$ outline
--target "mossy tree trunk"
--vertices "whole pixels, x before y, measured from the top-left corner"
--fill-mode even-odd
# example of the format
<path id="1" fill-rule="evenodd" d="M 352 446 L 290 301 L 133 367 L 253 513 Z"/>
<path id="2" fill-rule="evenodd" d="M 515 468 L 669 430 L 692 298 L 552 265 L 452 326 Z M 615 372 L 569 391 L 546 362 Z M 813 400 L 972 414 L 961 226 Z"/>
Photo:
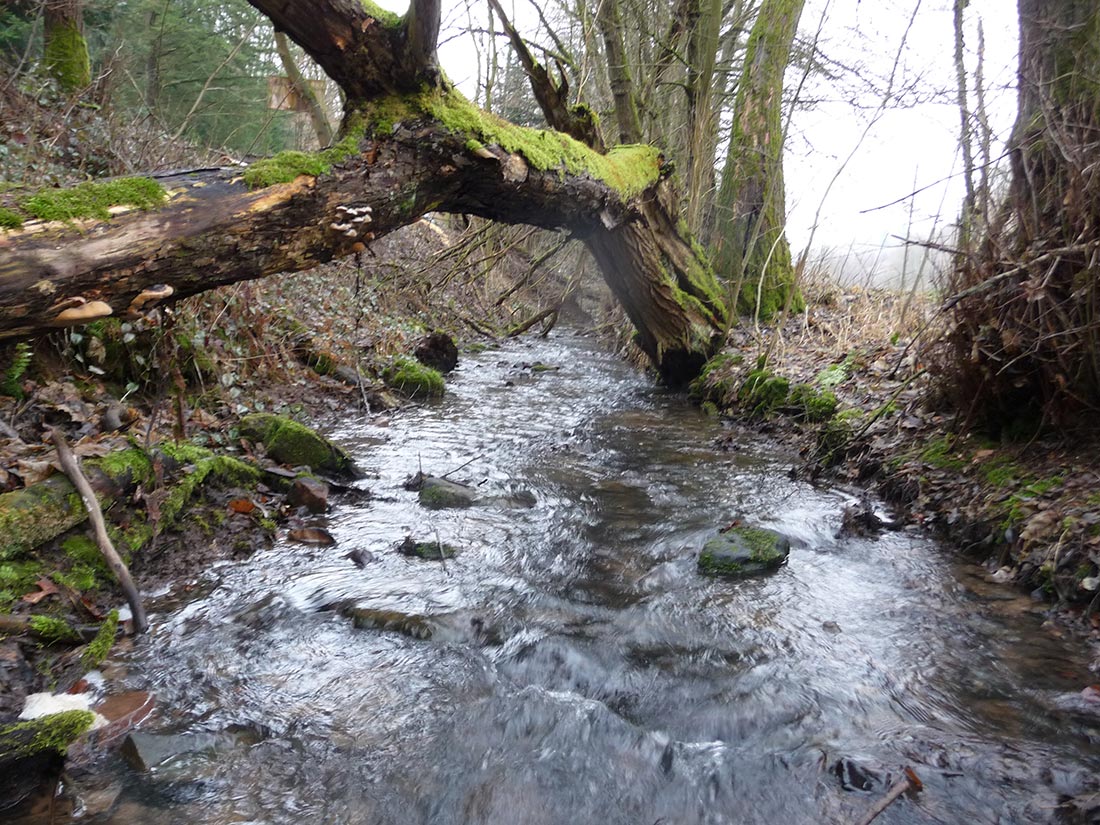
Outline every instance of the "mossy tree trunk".
<path id="1" fill-rule="evenodd" d="M 714 251 L 716 271 L 738 290 L 738 308 L 743 312 L 757 312 L 765 318 L 786 306 L 797 310 L 801 305 L 784 228 L 786 220 L 783 169 L 783 80 L 805 0 L 764 0 L 752 29 L 735 102 L 730 143 L 715 207 Z"/>
<path id="2" fill-rule="evenodd" d="M 687 222 L 679 218 L 678 196 L 672 181 L 662 174 L 662 179 L 632 201 L 630 213 L 604 213 L 601 230 L 591 233 L 584 241 L 637 331 L 636 342 L 658 364 L 665 379 L 676 383 L 699 372 L 718 337 L 715 333 L 727 322 L 727 311 L 707 256 L 692 237 Z M 605 154 L 604 140 L 586 105 L 568 106 L 564 79 L 559 83 L 540 67 L 496 0 L 490 0 L 501 20 L 548 123 L 557 130 L 577 137 L 598 153 Z M 620 106 L 620 137 L 639 128 L 632 84 L 624 65 L 610 70 L 613 76 L 621 70 L 617 110 Z M 605 37 L 616 36 L 621 42 L 621 34 L 605 29 Z M 617 11 L 609 15 L 617 23 Z"/>
<path id="3" fill-rule="evenodd" d="M 1010 144 L 1012 178 L 1008 196 L 984 237 L 974 239 L 976 250 L 962 260 L 955 275 L 959 293 L 949 301 L 955 310 L 958 400 L 980 423 L 1032 433 L 1040 423 L 1093 428 L 1100 406 L 1100 275 L 1097 262 L 1100 245 L 1100 178 L 1095 160 L 1100 149 L 1100 5 L 1086 0 L 1018 0 L 1020 32 L 1018 114 Z"/>
<path id="4" fill-rule="evenodd" d="M 709 202 L 715 178 L 714 164 L 718 133 L 718 112 L 714 106 L 717 63 L 723 15 L 723 0 L 692 0 L 689 11 L 687 77 L 685 87 L 687 103 L 686 119 L 688 130 L 686 145 L 686 184 L 688 196 L 685 217 L 693 232 L 701 229 L 705 205 Z"/>
<path id="5" fill-rule="evenodd" d="M 634 146 L 599 153 L 561 132 L 522 129 L 476 109 L 447 84 L 436 67 L 434 46 L 439 24 L 439 0 L 416 0 L 403 19 L 356 0 L 316 0 L 310 3 L 249 0 L 319 63 L 345 92 L 347 102 L 341 140 L 334 149 L 312 156 L 289 152 L 245 171 L 207 170 L 162 177 L 169 199 L 154 211 L 81 221 L 81 225 L 33 222 L 0 236 L 0 339 L 73 322 L 73 313 L 122 314 L 139 310 L 151 284 L 171 286 L 172 300 L 226 283 L 299 270 L 363 249 L 372 239 L 433 211 L 449 211 L 509 222 L 568 229 L 596 249 L 606 278 L 638 327 L 638 341 L 668 383 L 690 380 L 721 341 L 727 314 L 702 250 L 680 231 L 674 200 L 666 194 L 669 170 L 654 147 Z M 16 194 L 0 194 L 0 206 L 19 205 Z"/>
<path id="6" fill-rule="evenodd" d="M 597 10 L 597 22 L 604 42 L 609 83 L 614 101 L 614 108 L 619 131 L 619 142 L 624 144 L 641 142 L 643 133 L 637 100 L 623 36 L 623 26 L 618 0 L 600 0 Z"/>
<path id="7" fill-rule="evenodd" d="M 47 0 L 44 4 L 44 63 L 50 75 L 64 92 L 71 93 L 88 87 L 91 83 L 91 73 L 88 47 L 83 28 L 83 0 Z"/>

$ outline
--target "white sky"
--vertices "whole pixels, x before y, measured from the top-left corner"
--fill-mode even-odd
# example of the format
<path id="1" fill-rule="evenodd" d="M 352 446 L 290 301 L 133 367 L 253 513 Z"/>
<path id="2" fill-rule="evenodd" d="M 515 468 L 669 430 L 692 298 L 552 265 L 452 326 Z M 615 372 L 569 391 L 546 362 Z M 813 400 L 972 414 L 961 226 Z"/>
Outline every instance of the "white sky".
<path id="1" fill-rule="evenodd" d="M 791 122 L 785 165 L 789 239 L 796 254 L 812 239 L 812 250 L 833 255 L 835 268 L 847 281 L 864 281 L 873 269 L 875 282 L 896 281 L 905 246 L 891 235 L 923 239 L 944 230 L 956 217 L 963 194 L 957 143 L 960 126 L 955 94 L 951 0 L 808 0 L 800 25 L 800 38 L 812 39 L 820 24 L 819 50 L 831 61 L 877 79 L 876 88 L 884 88 L 913 12 L 919 6 L 898 65 L 894 89 L 912 86 L 921 99 L 889 104 L 863 136 L 883 99 L 849 75 L 838 84 L 814 79 L 803 91 L 802 98 L 816 100 L 813 108 L 797 110 Z M 1011 0 L 971 0 L 966 14 L 968 64 L 972 72 L 976 64 L 978 19 L 983 21 L 986 42 L 985 75 L 992 129 L 1003 139 L 1011 127 L 1015 111 L 1016 3 Z M 460 37 L 441 47 L 440 60 L 449 77 L 471 96 L 477 67 L 469 45 Z M 444 0 L 444 40 L 455 35 L 446 26 L 467 23 L 465 0 Z M 911 249 L 908 267 L 911 279 L 924 253 Z M 407 0 L 382 0 L 382 5 L 402 14 Z M 789 90 L 799 85 L 799 71 L 793 68 L 786 79 Z M 485 19 L 484 2 L 469 0 L 480 20 Z M 515 0 L 518 15 L 522 18 L 527 4 Z M 814 217 L 820 208 L 820 219 L 814 232 Z M 923 188 L 914 199 L 905 196 Z M 895 206 L 877 208 L 901 200 Z"/>

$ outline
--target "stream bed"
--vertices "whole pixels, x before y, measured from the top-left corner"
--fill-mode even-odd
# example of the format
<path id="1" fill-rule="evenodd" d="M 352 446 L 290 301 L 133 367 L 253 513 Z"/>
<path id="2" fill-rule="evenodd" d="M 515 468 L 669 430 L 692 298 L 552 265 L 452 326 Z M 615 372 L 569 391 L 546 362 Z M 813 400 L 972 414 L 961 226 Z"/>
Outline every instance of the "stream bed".
<path id="1" fill-rule="evenodd" d="M 1078 699 L 1091 680 L 1085 650 L 1044 627 L 1039 604 L 992 584 L 920 532 L 907 530 L 867 538 L 837 537 L 848 493 L 789 479 L 792 457 L 753 432 L 724 427 L 582 338 L 566 333 L 544 341 L 517 342 L 464 359 L 442 402 L 402 411 L 389 420 L 349 418 L 333 435 L 367 472 L 374 501 L 336 505 L 324 524 L 339 543 L 322 549 L 280 540 L 273 549 L 206 571 L 189 595 L 154 602 L 151 634 L 113 661 L 116 688 L 155 692 L 158 711 L 140 731 L 161 760 L 143 772 L 114 755 L 78 781 L 85 795 L 118 797 L 109 812 L 82 821 L 121 823 L 439 823 L 642 825 L 856 823 L 910 766 L 924 783 L 924 792 L 896 801 L 875 820 L 881 824 L 1070 822 L 1057 809 L 1066 797 L 1096 794 L 1100 760 L 1100 716 Z M 740 582 L 703 577 L 694 562 L 702 541 L 736 518 L 782 531 L 793 543 L 788 564 L 770 576 Z M 475 485 L 481 500 L 469 509 L 425 511 L 401 484 L 419 469 Z M 394 548 L 408 536 L 455 545 L 460 553 L 444 562 L 409 558 Z M 380 616 L 376 626 L 357 627 L 336 604 Z M 374 556 L 361 568 L 346 557 L 354 550 Z"/>

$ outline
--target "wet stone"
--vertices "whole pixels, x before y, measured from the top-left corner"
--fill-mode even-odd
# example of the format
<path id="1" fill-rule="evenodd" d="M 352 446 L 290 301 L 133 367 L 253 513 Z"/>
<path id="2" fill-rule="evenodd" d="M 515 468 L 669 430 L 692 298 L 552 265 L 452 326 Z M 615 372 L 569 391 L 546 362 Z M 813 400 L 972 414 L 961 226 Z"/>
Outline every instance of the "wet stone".
<path id="1" fill-rule="evenodd" d="M 421 363 L 442 373 L 448 373 L 456 368 L 458 361 L 458 349 L 452 337 L 442 332 L 433 332 L 417 342 L 414 352 L 416 359 Z"/>
<path id="2" fill-rule="evenodd" d="M 422 506 L 429 509 L 463 508 L 473 506 L 478 500 L 477 491 L 468 486 L 444 479 L 428 476 L 423 478 L 419 490 L 419 501 Z"/>
<path id="3" fill-rule="evenodd" d="M 220 732 L 199 732 L 174 734 L 131 732 L 121 746 L 120 752 L 130 766 L 138 771 L 148 771 L 183 757 L 196 754 L 211 756 L 237 748 L 250 746 L 264 738 L 259 732 L 246 728 L 231 728 Z"/>
<path id="4" fill-rule="evenodd" d="M 397 632 L 415 639 L 428 640 L 432 638 L 433 628 L 426 618 L 420 615 L 403 613 L 395 610 L 384 610 L 362 607 L 347 607 L 343 612 L 352 619 L 353 625 L 358 629 L 373 629 Z"/>
<path id="5" fill-rule="evenodd" d="M 436 540 L 426 541 L 417 541 L 408 535 L 397 547 L 398 551 L 407 556 L 428 560 L 439 560 L 453 558 L 457 553 L 457 549 L 451 545 Z"/>
<path id="6" fill-rule="evenodd" d="M 847 791 L 855 791 L 870 792 L 884 788 L 886 784 L 886 778 L 883 771 L 862 764 L 848 757 L 843 757 L 837 761 L 833 769 L 839 780 L 843 789 Z"/>
<path id="7" fill-rule="evenodd" d="M 790 540 L 778 532 L 766 529 L 746 526 L 736 526 L 705 542 L 698 559 L 698 570 L 704 574 L 736 578 L 750 577 L 774 571 L 786 562 L 790 551 Z"/>
<path id="8" fill-rule="evenodd" d="M 328 508 L 329 487 L 326 483 L 317 479 L 306 477 L 298 477 L 294 482 L 288 494 L 288 502 L 293 506 L 305 507 L 309 512 L 317 514 L 325 512 Z"/>

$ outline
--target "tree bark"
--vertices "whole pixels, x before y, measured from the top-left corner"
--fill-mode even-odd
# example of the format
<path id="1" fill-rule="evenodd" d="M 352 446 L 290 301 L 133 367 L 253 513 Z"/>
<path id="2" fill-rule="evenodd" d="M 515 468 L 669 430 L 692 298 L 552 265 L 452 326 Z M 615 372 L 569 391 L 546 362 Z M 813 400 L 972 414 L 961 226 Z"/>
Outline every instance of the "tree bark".
<path id="1" fill-rule="evenodd" d="M 1019 0 L 1020 42 L 1018 116 L 1010 142 L 1011 180 L 1008 198 L 978 249 L 956 271 L 957 294 L 949 304 L 955 308 L 958 397 L 982 424 L 1033 432 L 1041 423 L 1092 427 L 1100 407 L 1100 281 L 1097 277 L 1097 261 L 1100 257 L 1100 174 L 1095 166 L 1100 137 L 1100 6 L 1086 0 Z"/>
<path id="2" fill-rule="evenodd" d="M 56 81 L 63 92 L 72 93 L 88 87 L 91 83 L 90 61 L 87 42 L 84 35 L 83 18 L 83 0 L 47 0 L 44 4 L 44 62 L 50 76 Z"/>
<path id="3" fill-rule="evenodd" d="M 625 144 L 641 142 L 643 135 L 633 81 L 625 49 L 622 23 L 618 0 L 598 0 L 597 20 L 605 45 L 609 82 L 614 101 L 615 114 L 619 128 L 619 142 Z"/>
<path id="4" fill-rule="evenodd" d="M 714 166 L 719 114 L 714 104 L 714 92 L 723 8 L 723 0 L 693 0 L 691 11 L 693 23 L 689 28 L 687 78 L 686 84 L 688 137 L 686 143 L 686 175 L 688 198 L 686 209 L 686 219 L 693 232 L 701 230 L 704 206 L 710 201 L 715 177 Z"/>
<path id="5" fill-rule="evenodd" d="M 756 312 L 765 319 L 786 306 L 797 309 L 801 306 L 784 229 L 786 218 L 782 156 L 784 141 L 782 110 L 783 79 L 805 0 L 763 0 L 751 32 L 735 104 L 730 144 L 716 204 L 715 257 L 717 273 L 738 288 L 738 308 L 745 312 Z"/>

